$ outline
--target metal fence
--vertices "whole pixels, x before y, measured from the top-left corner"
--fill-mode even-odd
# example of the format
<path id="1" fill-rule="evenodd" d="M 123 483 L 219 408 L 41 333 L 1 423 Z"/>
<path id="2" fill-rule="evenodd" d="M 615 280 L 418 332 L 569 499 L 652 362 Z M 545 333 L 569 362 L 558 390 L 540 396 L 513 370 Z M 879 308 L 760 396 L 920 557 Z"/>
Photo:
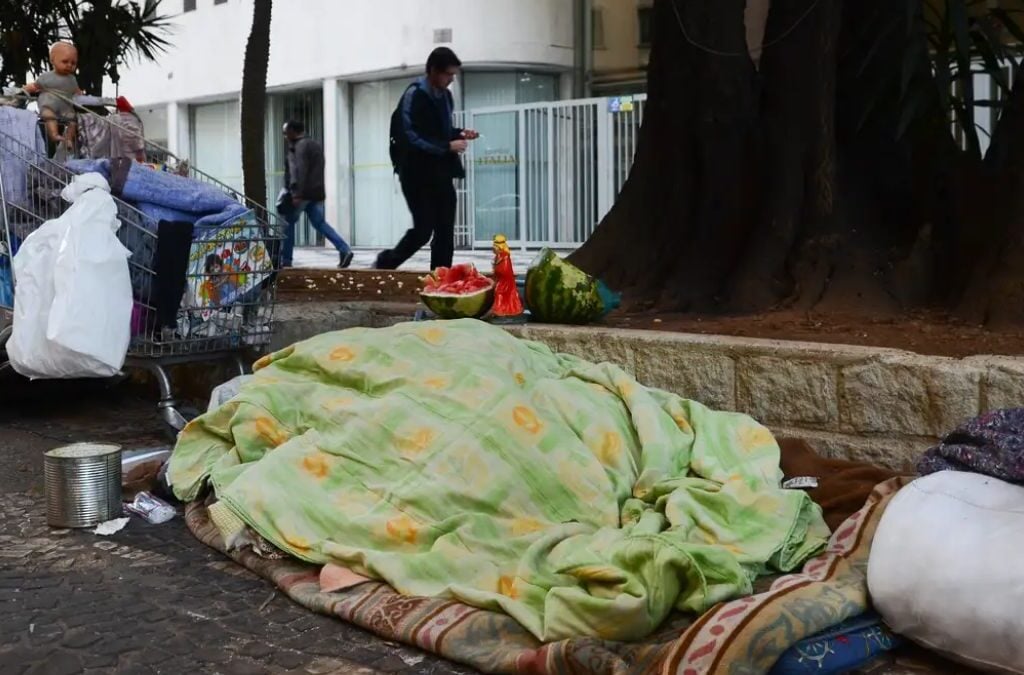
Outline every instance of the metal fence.
<path id="1" fill-rule="evenodd" d="M 468 177 L 457 186 L 459 203 L 456 226 L 456 244 L 462 248 L 487 247 L 495 234 L 505 234 L 513 246 L 524 249 L 546 246 L 569 249 L 584 243 L 610 208 L 629 174 L 637 146 L 646 96 L 585 99 L 478 109 L 457 113 L 457 125 L 478 130 L 482 136 L 470 146 L 465 158 Z"/>

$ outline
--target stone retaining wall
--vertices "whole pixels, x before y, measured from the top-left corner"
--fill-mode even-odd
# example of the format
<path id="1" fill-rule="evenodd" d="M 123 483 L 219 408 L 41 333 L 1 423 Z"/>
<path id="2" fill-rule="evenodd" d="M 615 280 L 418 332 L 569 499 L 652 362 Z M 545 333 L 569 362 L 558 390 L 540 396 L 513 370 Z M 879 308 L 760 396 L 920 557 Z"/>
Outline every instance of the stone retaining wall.
<path id="1" fill-rule="evenodd" d="M 552 349 L 593 360 L 615 362 L 647 385 L 662 388 L 715 408 L 749 413 L 779 434 L 804 437 L 831 456 L 863 459 L 896 468 L 908 468 L 929 445 L 961 422 L 985 410 L 1024 405 L 1024 358 L 987 356 L 958 359 L 918 355 L 898 350 L 647 331 L 531 325 L 508 328 L 516 335 L 548 344 Z M 379 327 L 411 319 L 413 307 L 379 304 L 312 303 L 280 306 L 275 331 L 275 348 L 327 331 L 356 326 Z"/>

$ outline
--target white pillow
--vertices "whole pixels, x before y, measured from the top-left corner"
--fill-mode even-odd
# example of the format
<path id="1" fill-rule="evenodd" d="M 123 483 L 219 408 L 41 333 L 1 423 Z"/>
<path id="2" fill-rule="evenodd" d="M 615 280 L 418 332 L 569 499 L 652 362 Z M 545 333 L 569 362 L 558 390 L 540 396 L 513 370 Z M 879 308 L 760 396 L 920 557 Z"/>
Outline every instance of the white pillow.
<path id="1" fill-rule="evenodd" d="M 883 515 L 873 541 L 868 568 L 868 586 L 874 606 L 894 631 L 949 658 L 989 671 L 1024 673 L 1024 488 L 975 473 L 944 471 L 914 481 L 894 497 Z"/>

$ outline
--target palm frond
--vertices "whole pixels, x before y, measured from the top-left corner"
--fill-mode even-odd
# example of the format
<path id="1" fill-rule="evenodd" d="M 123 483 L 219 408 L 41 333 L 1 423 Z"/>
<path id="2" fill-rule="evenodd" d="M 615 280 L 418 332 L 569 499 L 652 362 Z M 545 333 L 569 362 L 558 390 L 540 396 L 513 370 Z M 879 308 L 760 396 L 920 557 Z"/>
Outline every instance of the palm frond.
<path id="1" fill-rule="evenodd" d="M 892 39 L 895 29 L 902 26 L 907 37 L 903 50 L 903 59 L 898 71 L 898 94 L 894 100 L 892 93 L 894 85 L 890 79 L 877 79 L 878 72 L 893 71 L 892 65 L 879 62 L 893 53 L 872 44 L 865 51 L 864 61 L 858 65 L 858 76 L 864 72 L 866 108 L 861 115 L 863 119 L 878 115 L 898 120 L 894 132 L 899 137 L 907 133 L 921 117 L 937 110 L 947 115 L 955 128 L 954 133 L 964 141 L 966 152 L 980 155 L 980 140 L 975 122 L 975 109 L 982 108 L 999 110 L 998 99 L 1009 92 L 1012 83 L 1006 72 L 1018 69 L 1024 48 L 1024 15 L 1021 11 L 995 8 L 986 0 L 903 0 L 903 5 L 882 6 L 881 19 L 872 23 L 873 38 L 879 42 Z M 974 78 L 979 75 L 989 76 L 994 85 L 991 98 L 977 99 Z M 876 81 L 869 83 L 867 73 L 874 73 Z M 895 114 L 888 110 L 895 104 Z"/>
<path id="2" fill-rule="evenodd" d="M 48 68 L 48 53 L 50 44 L 58 39 L 72 40 L 78 45 L 80 74 L 96 86 L 104 75 L 117 82 L 119 69 L 128 59 L 155 60 L 170 47 L 169 36 L 172 24 L 162 13 L 162 0 L 0 0 L 0 77 L 7 83 L 23 78 L 26 70 L 41 72 Z"/>

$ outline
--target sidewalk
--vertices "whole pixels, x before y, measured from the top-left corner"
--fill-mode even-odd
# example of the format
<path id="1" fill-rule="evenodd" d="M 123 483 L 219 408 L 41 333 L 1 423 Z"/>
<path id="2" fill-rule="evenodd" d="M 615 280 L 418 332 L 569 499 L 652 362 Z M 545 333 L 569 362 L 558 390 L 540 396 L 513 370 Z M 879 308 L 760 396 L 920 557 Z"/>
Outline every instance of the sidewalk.
<path id="1" fill-rule="evenodd" d="M 295 248 L 293 261 L 296 268 L 337 268 L 339 257 L 333 248 L 321 248 Z M 481 271 L 490 271 L 493 255 L 490 250 L 455 250 L 454 263 L 473 262 Z M 405 271 L 428 272 L 430 264 L 430 252 L 428 246 L 418 252 L 399 269 Z M 357 269 L 371 269 L 380 250 L 358 248 L 353 250 L 354 257 L 350 268 Z M 525 269 L 531 259 L 536 255 L 535 251 L 518 251 L 513 251 L 515 264 Z"/>
<path id="2" fill-rule="evenodd" d="M 351 625 L 312 613 L 292 602 L 268 584 L 193 538 L 180 516 L 163 525 L 150 525 L 134 517 L 126 529 L 108 538 L 85 531 L 54 530 L 46 525 L 42 478 L 42 452 L 71 441 L 113 442 L 132 450 L 166 444 L 153 401 L 120 387 L 112 390 L 71 384 L 33 397 L 35 402 L 0 405 L 0 674 L 185 673 L 255 674 L 280 672 L 373 674 L 380 673 L 470 674 L 475 671 L 410 648 L 387 642 Z"/>

